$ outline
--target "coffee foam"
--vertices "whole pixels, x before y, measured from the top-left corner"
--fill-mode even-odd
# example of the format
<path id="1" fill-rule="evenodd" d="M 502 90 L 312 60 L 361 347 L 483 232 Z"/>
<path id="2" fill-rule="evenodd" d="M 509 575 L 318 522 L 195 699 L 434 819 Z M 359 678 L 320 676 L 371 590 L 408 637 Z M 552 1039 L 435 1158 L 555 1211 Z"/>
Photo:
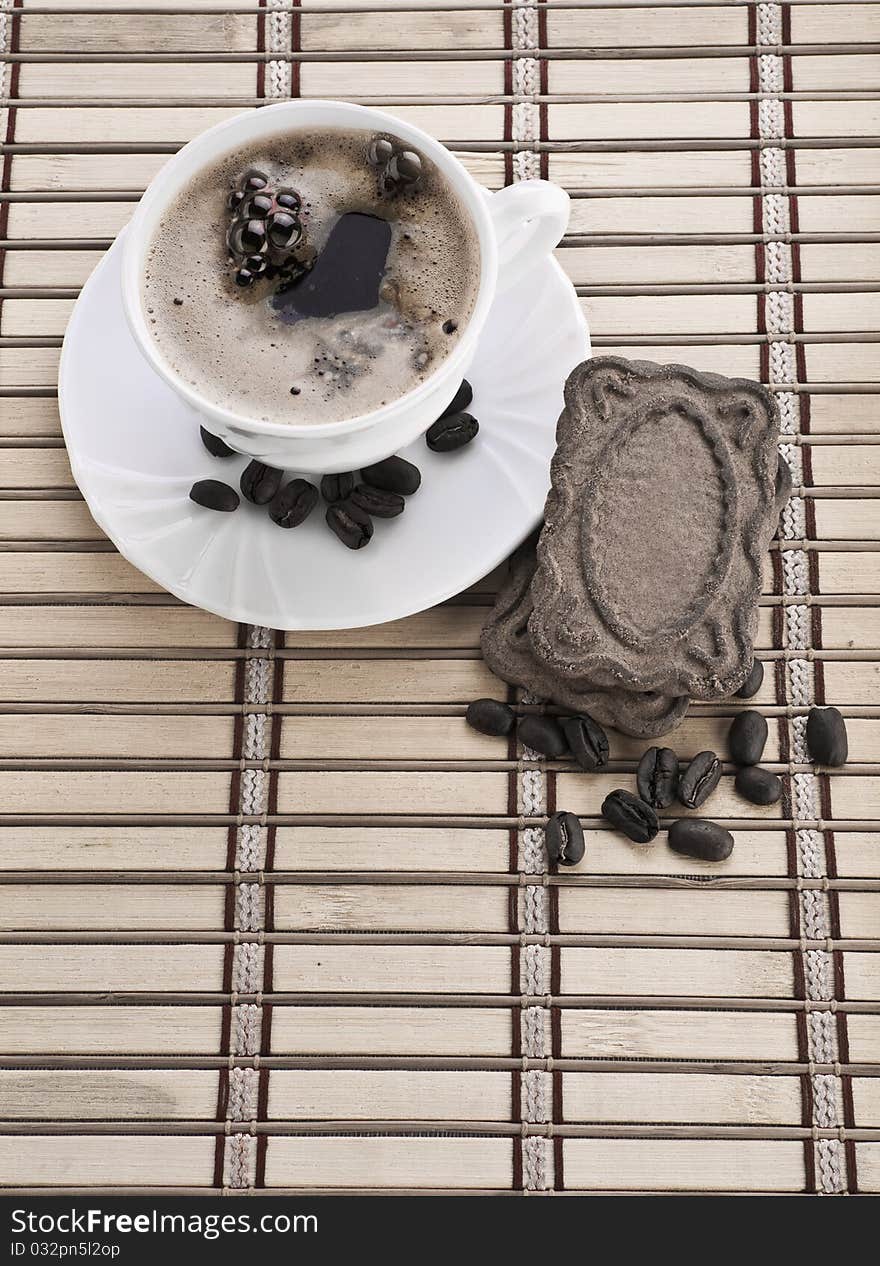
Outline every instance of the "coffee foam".
<path id="1" fill-rule="evenodd" d="M 289 132 L 229 155 L 197 173 L 166 211 L 148 248 L 142 286 L 143 306 L 155 341 L 177 374 L 205 397 L 246 416 L 298 424 L 335 422 L 368 413 L 404 395 L 432 373 L 457 342 L 473 310 L 480 277 L 479 243 L 467 211 L 438 168 L 422 155 L 423 173 L 419 188 L 386 200 L 378 196 L 376 172 L 365 159 L 372 132 L 326 129 L 308 133 Z M 371 311 L 285 323 L 269 302 L 275 286 L 270 281 L 244 291 L 235 285 L 226 246 L 227 194 L 250 167 L 267 173 L 271 185 L 291 187 L 300 194 L 307 247 L 320 251 L 340 214 L 359 210 L 389 220 L 392 230 L 381 303 Z M 454 322 L 453 332 L 443 332 L 445 322 Z"/>

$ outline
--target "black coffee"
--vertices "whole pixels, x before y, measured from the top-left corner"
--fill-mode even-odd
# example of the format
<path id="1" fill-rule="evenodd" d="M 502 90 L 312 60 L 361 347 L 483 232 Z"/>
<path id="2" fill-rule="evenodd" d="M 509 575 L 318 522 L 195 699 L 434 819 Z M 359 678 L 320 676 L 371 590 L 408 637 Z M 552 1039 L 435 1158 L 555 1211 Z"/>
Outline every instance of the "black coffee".
<path id="1" fill-rule="evenodd" d="M 198 172 L 166 212 L 150 245 L 143 280 L 143 301 L 155 340 L 177 373 L 206 397 L 237 412 L 269 420 L 306 424 L 333 422 L 367 413 L 404 395 L 431 374 L 456 343 L 471 314 L 480 280 L 479 244 L 470 217 L 444 175 L 432 162 L 393 137 L 327 128 L 318 132 L 281 134 L 249 150 L 233 152 Z"/>

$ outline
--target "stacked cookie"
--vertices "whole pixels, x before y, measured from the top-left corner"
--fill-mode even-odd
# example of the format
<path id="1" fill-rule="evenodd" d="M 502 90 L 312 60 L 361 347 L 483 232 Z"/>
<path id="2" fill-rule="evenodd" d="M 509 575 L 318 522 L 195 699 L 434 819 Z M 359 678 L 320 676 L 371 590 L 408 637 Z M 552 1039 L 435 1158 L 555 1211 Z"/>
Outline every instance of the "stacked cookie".
<path id="1" fill-rule="evenodd" d="M 568 378 L 542 532 L 520 549 L 482 637 L 483 656 L 496 674 L 538 696 L 639 737 L 657 737 L 680 723 L 692 698 L 714 701 L 734 694 L 751 672 L 764 557 L 790 489 L 789 467 L 777 457 L 778 417 L 772 396 L 758 384 L 674 366 L 604 357 L 585 361 Z"/>

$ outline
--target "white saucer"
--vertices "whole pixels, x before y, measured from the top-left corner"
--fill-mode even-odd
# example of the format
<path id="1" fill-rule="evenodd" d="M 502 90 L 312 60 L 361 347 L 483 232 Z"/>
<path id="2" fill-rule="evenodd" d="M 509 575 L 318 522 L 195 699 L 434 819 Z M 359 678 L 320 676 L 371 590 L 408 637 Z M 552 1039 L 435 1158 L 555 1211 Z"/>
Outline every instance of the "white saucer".
<path id="1" fill-rule="evenodd" d="M 127 329 L 120 294 L 120 244 L 118 240 L 90 276 L 74 309 L 64 343 L 59 376 L 60 413 L 73 473 L 95 520 L 125 558 L 179 599 L 233 620 L 287 630 L 346 628 L 377 624 L 424 610 L 462 591 L 497 566 L 536 525 L 542 513 L 566 376 L 590 353 L 588 328 L 572 285 L 554 259 L 539 265 L 516 291 L 499 297 L 491 311 L 469 377 L 475 391 L 472 410 L 481 423 L 477 440 L 458 453 L 434 455 L 421 439 L 403 453 L 422 469 L 422 485 L 398 520 L 377 521 L 374 539 L 365 550 L 349 552 L 324 524 L 322 502 L 302 526 L 286 531 L 271 523 L 265 511 L 244 501 L 234 515 L 218 514 L 194 505 L 187 496 L 194 481 L 212 476 L 236 486 L 247 458 L 214 459 L 204 449 L 190 415 L 142 357 Z"/>

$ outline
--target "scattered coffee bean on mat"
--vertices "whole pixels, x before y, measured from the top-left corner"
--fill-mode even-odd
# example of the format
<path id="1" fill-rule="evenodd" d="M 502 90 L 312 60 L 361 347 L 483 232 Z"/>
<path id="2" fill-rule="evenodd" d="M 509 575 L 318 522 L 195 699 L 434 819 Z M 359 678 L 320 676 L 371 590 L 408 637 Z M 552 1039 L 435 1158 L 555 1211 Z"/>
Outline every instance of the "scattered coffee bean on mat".
<path id="1" fill-rule="evenodd" d="M 687 807 L 696 808 L 702 805 L 716 788 L 722 774 L 722 766 L 714 751 L 702 751 L 693 757 L 679 781 L 678 800 Z"/>
<path id="2" fill-rule="evenodd" d="M 558 759 L 567 753 L 567 743 L 561 727 L 557 721 L 548 716 L 532 714 L 522 717 L 518 723 L 517 734 L 521 743 L 551 759 Z"/>
<path id="3" fill-rule="evenodd" d="M 582 860 L 585 852 L 585 842 L 583 829 L 577 816 L 569 812 L 558 812 L 549 818 L 545 831 L 545 841 L 549 859 L 561 865 L 572 866 Z"/>
<path id="4" fill-rule="evenodd" d="M 318 489 L 314 485 L 303 479 L 297 477 L 278 490 L 268 507 L 268 513 L 271 520 L 279 526 L 285 528 L 292 528 L 300 525 L 313 510 L 319 499 Z"/>
<path id="5" fill-rule="evenodd" d="M 419 488 L 421 481 L 420 471 L 414 464 L 399 456 L 392 456 L 380 462 L 363 468 L 361 474 L 364 482 L 373 487 L 407 496 L 414 494 Z"/>
<path id="6" fill-rule="evenodd" d="M 446 408 L 440 416 L 440 420 L 452 414 L 461 412 L 467 410 L 473 399 L 473 392 L 471 386 L 468 381 L 464 379 L 455 395 Z"/>
<path id="7" fill-rule="evenodd" d="M 654 808 L 666 808 L 675 801 L 679 780 L 679 761 L 674 749 L 653 746 L 646 750 L 640 760 L 637 769 L 637 785 L 639 796 Z"/>
<path id="8" fill-rule="evenodd" d="M 601 809 L 602 814 L 612 826 L 637 843 L 647 843 L 654 839 L 659 829 L 657 814 L 651 806 L 638 797 L 622 789 L 616 789 L 609 794 L 603 802 Z"/>
<path id="9" fill-rule="evenodd" d="M 746 710 L 736 716 L 730 726 L 728 737 L 728 746 L 731 759 L 740 766 L 757 765 L 762 757 L 768 736 L 768 724 L 763 715 L 755 710 Z"/>
<path id="10" fill-rule="evenodd" d="M 355 487 L 350 496 L 351 502 L 372 516 L 382 518 L 393 518 L 403 513 L 405 506 L 405 500 L 402 495 L 373 487 L 367 484 L 360 484 Z"/>
<path id="11" fill-rule="evenodd" d="M 322 477 L 320 486 L 322 498 L 330 504 L 346 499 L 352 492 L 356 484 L 356 475 L 352 472 L 344 472 L 336 474 L 327 474 Z"/>
<path id="12" fill-rule="evenodd" d="M 778 802 L 782 794 L 782 783 L 777 775 L 757 765 L 745 765 L 738 770 L 735 779 L 735 787 L 738 793 L 752 803 L 760 805 L 770 805 Z"/>
<path id="13" fill-rule="evenodd" d="M 563 732 L 572 756 L 581 769 L 590 772 L 605 767 L 609 758 L 609 741 L 603 728 L 587 714 L 581 714 L 576 716 L 564 718 L 561 723 Z"/>
<path id="14" fill-rule="evenodd" d="M 490 698 L 481 698 L 470 703 L 466 712 L 466 721 L 471 727 L 484 734 L 499 737 L 509 734 L 515 722 L 515 714 L 508 705 Z"/>
<path id="15" fill-rule="evenodd" d="M 479 422 L 468 412 L 460 412 L 443 416 L 431 426 L 426 433 L 426 441 L 428 448 L 437 453 L 454 451 L 463 447 L 474 439 L 479 430 Z"/>
<path id="16" fill-rule="evenodd" d="M 220 481 L 211 479 L 206 479 L 194 482 L 189 494 L 190 499 L 197 504 L 211 510 L 223 512 L 231 512 L 238 508 L 240 501 L 239 496 L 232 487 Z"/>
<path id="17" fill-rule="evenodd" d="M 272 500 L 280 487 L 283 476 L 283 471 L 253 459 L 245 468 L 240 477 L 240 484 L 241 490 L 246 499 L 257 505 L 266 505 Z"/>
<path id="18" fill-rule="evenodd" d="M 203 427 L 200 427 L 200 434 L 202 442 L 205 448 L 212 456 L 220 458 L 225 458 L 237 455 L 234 450 L 227 445 L 221 438 L 212 434 Z"/>
<path id="19" fill-rule="evenodd" d="M 751 698 L 757 693 L 763 683 L 764 675 L 764 668 L 763 661 L 755 659 L 753 663 L 750 673 L 739 689 L 736 693 L 736 697 L 743 698 Z"/>
<path id="20" fill-rule="evenodd" d="M 806 742 L 811 757 L 817 763 L 838 768 L 846 763 L 848 755 L 848 739 L 844 718 L 838 709 L 833 707 L 821 708 L 814 707 L 809 711 L 806 729 Z"/>
<path id="21" fill-rule="evenodd" d="M 347 501 L 343 501 L 328 505 L 325 516 L 326 522 L 338 537 L 349 549 L 358 550 L 368 545 L 373 535 L 373 523 L 369 515 L 359 507 Z"/>
<path id="22" fill-rule="evenodd" d="M 713 821 L 697 818 L 676 820 L 670 827 L 668 835 L 669 846 L 676 852 L 683 855 L 709 861 L 722 861 L 730 856 L 734 847 L 734 839 L 731 833 Z"/>

